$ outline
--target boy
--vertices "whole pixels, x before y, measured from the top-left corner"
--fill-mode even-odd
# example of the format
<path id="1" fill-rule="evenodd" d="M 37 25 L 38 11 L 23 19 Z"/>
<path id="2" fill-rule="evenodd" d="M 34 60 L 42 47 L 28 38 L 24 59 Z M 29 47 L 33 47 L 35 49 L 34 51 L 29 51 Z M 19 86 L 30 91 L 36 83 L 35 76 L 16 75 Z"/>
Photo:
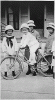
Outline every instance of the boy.
<path id="1" fill-rule="evenodd" d="M 39 32 L 34 29 L 35 25 L 33 20 L 29 20 L 27 23 L 29 27 L 30 31 L 30 32 L 34 37 L 35 35 L 35 37 L 38 41 L 39 43 L 41 39 L 40 36 Z"/>
<path id="2" fill-rule="evenodd" d="M 2 51 L 4 55 L 5 58 L 7 55 L 15 55 L 13 54 L 17 53 L 18 49 L 18 45 L 16 39 L 12 34 L 13 34 L 14 29 L 11 25 L 7 25 L 5 28 L 5 32 L 6 36 L 3 38 L 2 45 Z M 4 66 L 5 71 L 5 75 L 7 78 L 7 68 L 8 67 Z M 15 72 L 13 68 L 12 75 L 15 76 Z M 9 62 L 8 58 L 6 62 Z"/>
<path id="3" fill-rule="evenodd" d="M 52 53 L 51 54 L 53 40 L 54 40 L 54 33 L 55 27 L 54 23 L 49 23 L 47 27 L 47 29 L 49 33 L 49 34 L 45 47 L 44 54 L 48 54 L 51 55 Z M 51 66 L 49 66 L 49 69 L 45 72 L 48 73 L 53 73 L 53 69 L 52 71 Z M 53 59 L 48 56 L 48 58 L 47 58 L 50 63 L 51 63 L 52 60 Z"/>

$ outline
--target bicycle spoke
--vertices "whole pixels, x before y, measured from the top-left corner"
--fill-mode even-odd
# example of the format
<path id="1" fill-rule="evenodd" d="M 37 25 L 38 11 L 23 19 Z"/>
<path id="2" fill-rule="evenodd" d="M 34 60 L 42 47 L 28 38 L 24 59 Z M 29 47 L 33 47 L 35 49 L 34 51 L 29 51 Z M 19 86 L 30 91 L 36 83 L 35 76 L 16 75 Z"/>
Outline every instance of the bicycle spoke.
<path id="1" fill-rule="evenodd" d="M 6 57 L 3 61 L 2 59 L 1 66 L 1 70 L 2 76 L 6 79 L 13 79 L 20 75 L 21 71 L 21 66 L 22 66 L 20 61 L 19 60 L 17 61 L 16 59 L 16 63 L 15 60 L 15 58 L 13 57 Z M 7 72 L 7 77 L 5 76 L 5 72 Z M 15 75 L 14 77 L 13 73 L 14 71 Z M 15 63 L 14 65 L 14 61 Z"/>

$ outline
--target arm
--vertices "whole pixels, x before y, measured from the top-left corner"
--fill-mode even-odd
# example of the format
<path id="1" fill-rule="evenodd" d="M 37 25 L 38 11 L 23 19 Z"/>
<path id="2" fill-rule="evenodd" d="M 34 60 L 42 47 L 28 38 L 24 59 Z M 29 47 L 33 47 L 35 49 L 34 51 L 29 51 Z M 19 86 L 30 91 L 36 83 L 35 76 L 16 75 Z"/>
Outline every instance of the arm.
<path id="1" fill-rule="evenodd" d="M 20 46 L 21 48 L 26 47 L 26 46 L 28 43 L 28 41 L 27 36 L 23 36 L 21 41 Z"/>
<path id="2" fill-rule="evenodd" d="M 39 32 L 36 31 L 36 39 L 39 41 L 37 42 L 41 42 L 41 38 Z"/>
<path id="3" fill-rule="evenodd" d="M 16 53 L 18 50 L 18 44 L 16 38 L 14 37 L 15 49 Z"/>
<path id="4" fill-rule="evenodd" d="M 55 52 L 55 41 L 53 41 L 52 48 L 52 52 Z"/>
<path id="5" fill-rule="evenodd" d="M 2 47 L 2 52 L 6 52 L 6 38 L 4 37 L 3 39 L 1 49 Z"/>

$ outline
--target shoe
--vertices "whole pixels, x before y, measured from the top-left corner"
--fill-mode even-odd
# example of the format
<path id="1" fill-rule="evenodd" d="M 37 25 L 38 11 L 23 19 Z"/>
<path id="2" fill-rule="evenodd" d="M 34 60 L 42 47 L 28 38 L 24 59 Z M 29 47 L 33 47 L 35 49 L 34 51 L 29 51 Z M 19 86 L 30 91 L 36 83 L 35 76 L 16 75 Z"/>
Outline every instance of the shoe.
<path id="1" fill-rule="evenodd" d="M 45 72 L 45 73 L 50 74 L 51 72 L 51 66 L 48 67 L 50 68 L 46 71 Z"/>
<path id="2" fill-rule="evenodd" d="M 36 76 L 36 72 L 35 73 L 34 71 L 33 76 Z"/>
<path id="3" fill-rule="evenodd" d="M 7 77 L 7 73 L 6 71 L 4 76 Z"/>
<path id="4" fill-rule="evenodd" d="M 30 66 L 29 64 L 28 66 L 28 70 L 26 74 L 27 75 L 29 75 L 31 73 Z"/>
<path id="5" fill-rule="evenodd" d="M 12 76 L 16 76 L 15 73 L 15 71 L 12 71 Z"/>
<path id="6" fill-rule="evenodd" d="M 51 73 L 52 75 L 53 73 L 53 68 L 52 66 Z"/>
<path id="7" fill-rule="evenodd" d="M 32 71 L 27 71 L 26 75 L 29 75 L 31 72 Z"/>
<path id="8" fill-rule="evenodd" d="M 38 73 L 37 67 L 37 63 L 34 64 L 35 72 Z"/>

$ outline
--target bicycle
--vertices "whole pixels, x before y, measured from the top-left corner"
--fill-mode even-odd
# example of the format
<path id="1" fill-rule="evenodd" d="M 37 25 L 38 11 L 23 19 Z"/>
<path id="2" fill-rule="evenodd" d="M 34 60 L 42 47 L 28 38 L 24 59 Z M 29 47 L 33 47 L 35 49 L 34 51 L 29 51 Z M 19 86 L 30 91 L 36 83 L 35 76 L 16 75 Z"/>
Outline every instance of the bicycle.
<path id="1" fill-rule="evenodd" d="M 24 56 L 21 49 L 25 49 L 25 48 L 21 48 L 18 50 L 18 54 L 14 56 L 9 55 L 8 57 L 6 57 L 4 59 L 3 58 L 0 65 L 1 65 L 1 74 L 3 78 L 9 80 L 9 79 L 16 79 L 21 73 L 23 71 L 24 65 L 23 64 L 24 61 L 25 63 L 30 64 L 29 60 Z M 31 66 L 31 69 L 32 71 L 36 71 L 37 68 L 38 73 L 40 72 L 43 76 L 46 76 L 46 77 L 52 77 L 53 76 L 53 74 L 48 74 L 44 72 L 48 70 L 48 67 L 49 65 L 52 65 L 47 61 L 46 56 L 43 56 L 39 51 L 40 48 L 38 48 L 38 50 L 37 50 L 37 59 L 38 59 L 39 52 L 41 56 L 39 60 L 37 60 L 37 67 L 36 68 L 34 66 Z M 6 76 L 4 76 L 4 65 L 6 65 L 8 70 L 7 70 L 7 73 L 8 73 L 7 77 Z M 11 70 L 12 71 L 12 68 L 14 68 L 15 69 L 15 73 L 16 75 L 15 76 L 12 76 Z M 22 56 L 19 55 L 19 51 L 23 55 L 24 58 L 22 58 Z M 9 63 L 6 62 L 6 60 L 9 60 Z M 38 64 L 40 63 L 40 66 L 38 66 Z M 52 57 L 52 55 L 50 55 Z M 24 59 L 24 58 L 26 58 Z M 44 62 L 43 61 L 44 60 Z"/>

